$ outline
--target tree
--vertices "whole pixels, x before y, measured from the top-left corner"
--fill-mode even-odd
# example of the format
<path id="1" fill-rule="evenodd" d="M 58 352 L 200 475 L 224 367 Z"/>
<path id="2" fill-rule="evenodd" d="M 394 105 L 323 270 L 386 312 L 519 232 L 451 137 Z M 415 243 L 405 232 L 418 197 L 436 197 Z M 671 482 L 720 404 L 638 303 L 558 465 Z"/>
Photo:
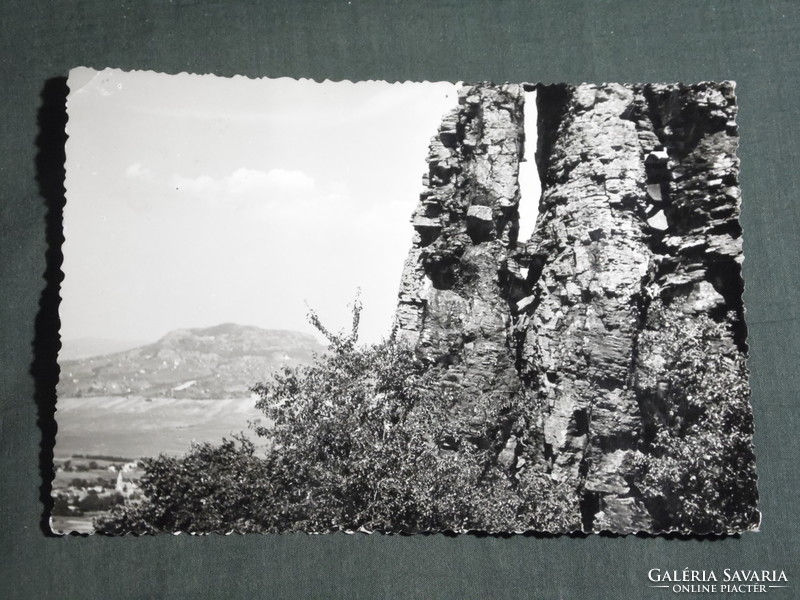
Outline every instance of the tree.
<path id="1" fill-rule="evenodd" d="M 52 511 L 52 516 L 71 516 L 77 512 L 70 508 L 70 500 L 65 495 L 58 493 L 54 499 L 54 505 Z"/>

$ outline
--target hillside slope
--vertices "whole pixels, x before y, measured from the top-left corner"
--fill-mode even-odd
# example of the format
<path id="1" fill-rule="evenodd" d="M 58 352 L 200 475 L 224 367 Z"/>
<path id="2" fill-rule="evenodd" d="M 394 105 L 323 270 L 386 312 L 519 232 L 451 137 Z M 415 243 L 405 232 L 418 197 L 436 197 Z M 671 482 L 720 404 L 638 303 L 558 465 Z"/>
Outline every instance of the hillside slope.
<path id="1" fill-rule="evenodd" d="M 229 398 L 249 396 L 249 387 L 284 366 L 293 366 L 310 363 L 314 353 L 322 353 L 325 349 L 313 336 L 298 332 L 279 330 L 264 330 L 256 327 L 225 324 L 208 328 L 174 330 L 154 343 L 123 352 L 75 360 L 61 360 L 61 379 L 58 386 L 58 395 L 63 397 L 140 395 L 150 397 L 201 398 Z"/>

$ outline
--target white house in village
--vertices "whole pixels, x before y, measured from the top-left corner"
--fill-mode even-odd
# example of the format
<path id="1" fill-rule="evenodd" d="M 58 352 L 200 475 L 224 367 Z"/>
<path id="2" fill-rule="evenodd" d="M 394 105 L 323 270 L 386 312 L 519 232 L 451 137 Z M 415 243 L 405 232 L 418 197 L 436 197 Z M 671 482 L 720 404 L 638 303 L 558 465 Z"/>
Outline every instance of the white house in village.
<path id="1" fill-rule="evenodd" d="M 125 468 L 123 468 L 118 473 L 115 487 L 115 491 L 121 494 L 124 498 L 128 499 L 139 490 L 138 485 L 134 482 L 124 477 Z"/>

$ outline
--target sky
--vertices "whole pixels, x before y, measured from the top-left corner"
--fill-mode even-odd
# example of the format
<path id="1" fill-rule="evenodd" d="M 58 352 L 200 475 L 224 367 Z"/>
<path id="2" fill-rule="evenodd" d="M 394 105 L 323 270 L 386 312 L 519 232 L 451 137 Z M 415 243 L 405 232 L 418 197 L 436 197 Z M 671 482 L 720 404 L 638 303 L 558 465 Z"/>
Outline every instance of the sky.
<path id="1" fill-rule="evenodd" d="M 63 340 L 91 338 L 154 341 L 173 329 L 213 326 L 224 322 L 317 333 L 307 320 L 308 309 L 313 307 L 329 330 L 345 330 L 351 318 L 350 307 L 359 288 L 363 305 L 360 340 L 373 343 L 390 333 L 402 268 L 413 238 L 410 216 L 419 199 L 429 143 L 445 113 L 457 105 L 456 85 L 450 83 L 316 82 L 310 80 L 230 78 L 82 69 L 69 73 L 64 261 L 60 311 Z"/>

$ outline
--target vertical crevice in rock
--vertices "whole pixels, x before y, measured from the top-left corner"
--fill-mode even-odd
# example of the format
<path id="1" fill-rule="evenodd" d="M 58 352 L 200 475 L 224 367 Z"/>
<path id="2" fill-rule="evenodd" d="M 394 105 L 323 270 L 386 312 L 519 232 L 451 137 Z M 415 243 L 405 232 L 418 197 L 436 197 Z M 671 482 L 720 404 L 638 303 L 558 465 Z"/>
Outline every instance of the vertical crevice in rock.
<path id="1" fill-rule="evenodd" d="M 535 160 L 536 148 L 538 141 L 538 119 L 536 86 L 523 83 L 525 152 L 520 161 L 519 177 L 518 177 L 521 193 L 519 212 L 519 231 L 518 240 L 523 242 L 530 238 L 535 227 L 541 195 L 541 182 L 539 170 Z"/>

